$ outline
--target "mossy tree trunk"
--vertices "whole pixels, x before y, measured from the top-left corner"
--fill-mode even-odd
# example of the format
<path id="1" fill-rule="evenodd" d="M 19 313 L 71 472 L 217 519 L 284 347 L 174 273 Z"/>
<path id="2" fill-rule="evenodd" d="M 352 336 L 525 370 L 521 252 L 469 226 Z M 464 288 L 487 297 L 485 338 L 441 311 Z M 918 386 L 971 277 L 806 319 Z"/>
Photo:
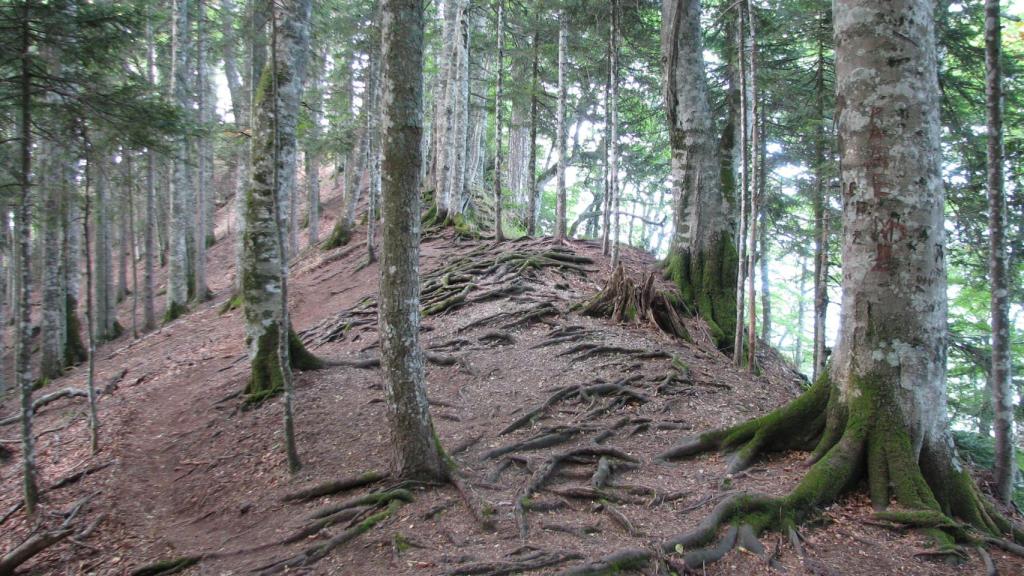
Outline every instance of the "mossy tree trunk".
<path id="1" fill-rule="evenodd" d="M 308 0 L 294 0 L 293 4 L 281 10 L 284 17 L 280 26 L 274 60 L 267 63 L 254 99 L 251 179 L 245 198 L 245 225 L 243 237 L 242 286 L 246 323 L 246 336 L 251 364 L 251 375 L 245 392 L 252 402 L 282 391 L 285 377 L 279 347 L 284 329 L 288 331 L 290 367 L 315 368 L 319 363 L 302 345 L 286 326 L 286 313 L 281 295 L 285 287 L 287 268 L 284 254 L 287 219 L 282 218 L 286 183 L 278 178 L 286 159 L 281 149 L 289 139 L 294 152 L 298 101 L 297 94 L 285 94 L 288 90 L 296 92 L 301 84 L 296 78 L 295 62 L 304 57 L 308 42 L 308 32 L 300 29 L 308 26 Z"/>
<path id="2" fill-rule="evenodd" d="M 976 541 L 973 531 L 989 537 L 1009 533 L 1019 541 L 1023 536 L 982 497 L 954 450 L 947 423 L 945 378 L 946 340 L 946 274 L 944 257 L 943 196 L 940 163 L 937 68 L 932 1 L 924 0 L 838 0 L 835 4 L 835 21 L 842 188 L 844 196 L 843 295 L 839 343 L 829 371 L 795 401 L 765 416 L 688 440 L 662 456 L 671 459 L 715 448 L 730 451 L 729 472 L 741 471 L 765 451 L 810 450 L 812 465 L 803 481 L 787 496 L 778 498 L 745 495 L 728 500 L 713 514 L 711 526 L 726 520 L 751 525 L 755 530 L 791 528 L 815 508 L 832 503 L 842 492 L 866 482 L 879 518 L 921 528 L 947 550 L 955 540 Z M 689 546 L 709 541 L 714 530 L 692 534 L 671 543 Z M 894 501 L 903 511 L 885 511 Z"/>
<path id="3" fill-rule="evenodd" d="M 736 281 L 738 258 L 730 230 L 725 199 L 722 193 L 718 144 L 709 108 L 699 21 L 701 12 L 699 0 L 670 0 L 663 3 L 662 51 L 665 56 L 665 97 L 672 151 L 672 175 L 674 232 L 666 262 L 666 274 L 678 285 L 687 305 L 706 320 L 721 348 L 731 344 L 736 322 Z"/>
<path id="4" fill-rule="evenodd" d="M 396 473 L 399 477 L 426 480 L 442 480 L 449 476 L 430 416 L 424 382 L 424 360 L 418 338 L 420 322 L 418 252 L 420 237 L 420 199 L 419 190 L 422 156 L 421 143 L 423 92 L 422 84 L 423 62 L 424 12 L 422 0 L 382 0 L 383 16 L 382 23 L 383 107 L 385 114 L 383 141 L 382 234 L 379 323 L 386 409 L 391 435 Z"/>

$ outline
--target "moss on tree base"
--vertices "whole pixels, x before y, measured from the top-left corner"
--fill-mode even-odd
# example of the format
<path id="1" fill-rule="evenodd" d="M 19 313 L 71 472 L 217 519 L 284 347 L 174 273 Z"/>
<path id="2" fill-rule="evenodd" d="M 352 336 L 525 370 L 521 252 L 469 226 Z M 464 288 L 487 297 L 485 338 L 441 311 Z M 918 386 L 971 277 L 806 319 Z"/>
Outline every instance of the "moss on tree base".
<path id="1" fill-rule="evenodd" d="M 351 226 L 346 222 L 344 218 L 340 218 L 335 224 L 330 234 L 321 246 L 325 251 L 347 245 L 351 241 L 352 233 Z"/>
<path id="2" fill-rule="evenodd" d="M 666 278 L 671 279 L 679 288 L 683 303 L 706 321 L 719 348 L 726 349 L 732 347 L 736 321 L 736 280 L 738 261 L 736 249 L 729 235 L 723 234 L 704 251 L 671 251 L 663 264 Z"/>
<path id="3" fill-rule="evenodd" d="M 187 312 L 187 308 L 185 304 L 170 302 L 164 314 L 163 321 L 166 324 L 172 322 Z"/>
<path id="4" fill-rule="evenodd" d="M 712 450 L 722 450 L 730 453 L 728 473 L 740 472 L 766 451 L 812 450 L 810 470 L 792 492 L 780 498 L 743 492 L 723 501 L 695 530 L 676 537 L 664 544 L 665 553 L 684 552 L 686 565 L 692 567 L 721 558 L 734 544 L 708 546 L 723 523 L 750 529 L 755 535 L 767 530 L 788 531 L 819 508 L 834 502 L 841 494 L 866 481 L 878 518 L 923 530 L 943 552 L 955 552 L 956 543 L 976 544 L 988 538 L 1006 535 L 1019 542 L 1024 536 L 981 495 L 967 471 L 957 466 L 952 452 L 923 450 L 918 458 L 892 390 L 879 379 L 863 376 L 853 382 L 848 406 L 842 406 L 838 390 L 825 374 L 801 396 L 769 414 L 726 428 L 711 431 L 686 440 L 660 456 L 664 459 L 676 459 Z M 886 510 L 893 502 L 901 508 L 895 511 Z"/>
<path id="5" fill-rule="evenodd" d="M 272 324 L 261 335 L 257 344 L 257 352 L 252 361 L 250 377 L 244 392 L 247 404 L 257 404 L 283 391 L 283 378 L 278 353 L 279 333 L 277 324 Z M 324 367 L 325 363 L 306 348 L 293 330 L 289 330 L 289 353 L 291 368 L 302 370 L 316 370 Z"/>

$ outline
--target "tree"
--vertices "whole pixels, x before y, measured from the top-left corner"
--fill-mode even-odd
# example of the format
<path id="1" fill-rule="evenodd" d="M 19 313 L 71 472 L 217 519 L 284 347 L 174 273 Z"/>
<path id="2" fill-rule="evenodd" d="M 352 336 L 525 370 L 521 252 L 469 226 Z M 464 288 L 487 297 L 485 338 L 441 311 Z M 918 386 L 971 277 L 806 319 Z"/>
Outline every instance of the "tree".
<path id="1" fill-rule="evenodd" d="M 664 93 L 671 143 L 671 176 L 674 204 L 673 213 L 674 231 L 666 263 L 666 273 L 679 287 L 684 301 L 704 317 L 720 346 L 728 346 L 736 328 L 736 274 L 738 258 L 732 239 L 725 200 L 722 193 L 718 145 L 708 101 L 700 27 L 700 0 L 671 0 L 663 3 L 662 42 L 664 66 Z"/>
<path id="2" fill-rule="evenodd" d="M 994 414 L 995 442 L 995 465 L 996 495 L 1004 503 L 1009 503 L 1012 496 L 1016 463 L 1014 455 L 1013 430 L 1013 397 L 1010 374 L 1009 333 L 1009 312 L 1010 296 L 1008 288 L 1006 230 L 1006 214 L 1007 210 L 1003 177 L 1001 38 L 1000 0 L 985 0 L 985 15 L 986 108 L 987 112 L 987 180 L 990 247 L 989 260 L 991 287 L 992 361 L 990 383 Z"/>
<path id="3" fill-rule="evenodd" d="M 556 127 L 556 144 L 558 157 L 557 172 L 555 238 L 562 242 L 566 237 L 566 224 L 567 200 L 565 184 L 565 172 L 568 160 L 567 156 L 566 113 L 567 83 L 567 62 L 568 20 L 564 10 L 559 12 L 558 49 L 558 89 Z"/>
<path id="4" fill-rule="evenodd" d="M 497 46 L 495 105 L 495 154 L 494 187 L 495 240 L 499 242 L 504 241 L 503 222 L 502 170 L 503 160 L 503 118 L 504 104 L 503 100 L 504 64 L 504 5 L 503 0 L 496 1 L 497 20 L 496 28 Z M 564 213 L 562 219 L 562 229 L 564 233 Z"/>
<path id="5" fill-rule="evenodd" d="M 422 0 L 382 0 L 382 72 L 384 120 L 382 179 L 382 235 L 379 324 L 386 410 L 391 433 L 396 475 L 402 478 L 425 480 L 444 480 L 449 478 L 445 460 L 430 417 L 424 382 L 424 359 L 418 340 L 420 322 L 418 256 L 420 236 L 420 200 L 419 195 L 421 150 L 424 15 Z"/>
<path id="6" fill-rule="evenodd" d="M 306 350 L 287 322 L 285 301 L 287 273 L 284 236 L 287 226 L 284 197 L 287 191 L 281 175 L 285 165 L 283 149 L 289 139 L 294 150 L 298 102 L 297 91 L 301 84 L 296 68 L 308 45 L 308 36 L 309 0 L 294 0 L 282 11 L 285 15 L 274 43 L 273 56 L 262 73 L 253 108 L 253 131 L 251 179 L 245 201 L 245 224 L 243 236 L 242 287 L 251 370 L 246 392 L 250 402 L 257 402 L 281 391 L 288 385 L 286 368 L 312 369 L 320 366 L 321 362 Z M 287 338 L 286 357 L 283 361 L 279 344 L 282 338 Z"/>
<path id="7" fill-rule="evenodd" d="M 170 209 L 168 239 L 169 247 L 167 300 L 164 321 L 176 320 L 185 310 L 190 286 L 188 250 L 191 215 L 190 210 L 190 197 L 192 193 L 192 171 L 190 167 L 188 140 L 183 133 L 175 138 L 171 169 Z M 182 110 L 191 110 L 189 59 L 190 47 L 189 0 L 172 0 L 172 47 L 170 87 L 173 102 Z M 104 211 L 104 207 L 98 204 L 97 215 Z M 100 278 L 97 282 L 97 290 L 104 282 Z M 97 231 L 102 233 L 102 229 L 97 226 Z"/>
<path id="8" fill-rule="evenodd" d="M 715 448 L 735 451 L 727 469 L 732 473 L 743 469 L 766 451 L 811 448 L 811 469 L 790 495 L 781 498 L 745 495 L 720 504 L 718 518 L 751 524 L 755 531 L 790 528 L 816 507 L 831 503 L 844 491 L 866 480 L 877 517 L 923 529 L 948 551 L 955 540 L 971 540 L 965 524 L 992 538 L 1011 531 L 1012 525 L 984 500 L 952 447 L 945 403 L 946 276 L 942 178 L 940 166 L 937 65 L 932 1 L 926 0 L 838 0 L 835 4 L 836 59 L 843 207 L 843 299 L 839 343 L 830 368 L 804 395 L 768 415 L 688 440 L 662 456 L 673 458 Z M 715 521 L 710 529 L 700 529 L 667 545 L 690 548 L 713 538 Z M 903 510 L 885 511 L 894 500 Z M 1014 530 L 1014 538 L 1022 540 L 1024 533 Z"/>

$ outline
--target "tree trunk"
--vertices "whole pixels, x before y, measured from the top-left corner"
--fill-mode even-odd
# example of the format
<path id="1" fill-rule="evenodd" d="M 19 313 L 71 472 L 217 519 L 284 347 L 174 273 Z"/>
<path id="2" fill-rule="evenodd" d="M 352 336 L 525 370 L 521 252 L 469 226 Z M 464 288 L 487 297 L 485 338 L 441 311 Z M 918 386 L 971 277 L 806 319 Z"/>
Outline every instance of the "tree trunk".
<path id="1" fill-rule="evenodd" d="M 283 170 L 288 139 L 293 151 L 298 107 L 298 64 L 304 57 L 308 44 L 309 0 L 293 0 L 281 11 L 285 16 L 273 49 L 275 57 L 264 67 L 253 108 L 253 127 L 251 180 L 245 201 L 245 228 L 243 238 L 242 296 L 245 304 L 246 336 L 251 364 L 251 374 L 245 391 L 252 403 L 279 392 L 285 387 L 287 375 L 281 360 L 280 338 L 287 336 L 289 340 L 288 357 L 291 367 L 316 368 L 320 362 L 308 352 L 286 324 L 286 312 L 281 295 L 285 288 L 287 269 L 284 252 L 285 242 L 284 198 L 286 193 Z"/>
<path id="2" fill-rule="evenodd" d="M 396 475 L 401 478 L 433 481 L 446 479 L 448 475 L 441 448 L 430 417 L 424 382 L 424 362 L 418 339 L 420 318 L 419 305 L 418 251 L 420 236 L 420 213 L 419 178 L 421 161 L 423 40 L 424 16 L 422 0 L 382 0 L 384 18 L 382 28 L 383 108 L 387 117 L 384 123 L 382 208 L 383 213 L 379 319 L 381 340 L 381 361 L 385 392 L 385 405 L 391 433 Z"/>
<path id="3" fill-rule="evenodd" d="M 611 244 L 611 266 L 613 270 L 617 267 L 620 255 L 620 201 L 618 165 L 619 158 L 618 139 L 618 86 L 619 78 L 618 61 L 619 55 L 618 40 L 618 4 L 616 0 L 612 0 L 609 36 L 610 70 L 609 100 L 610 116 L 609 169 L 609 183 L 606 192 L 607 196 L 606 205 L 612 212 L 614 220 L 612 225 Z M 628 241 L 632 238 L 632 229 Z"/>
<path id="4" fill-rule="evenodd" d="M 534 23 L 535 29 L 532 38 L 532 63 L 530 105 L 530 133 L 528 171 L 529 201 L 527 221 L 527 235 L 531 237 L 537 235 L 538 213 L 541 202 L 540 195 L 537 185 L 536 163 L 537 157 L 538 102 L 538 93 L 541 88 L 539 82 L 539 57 L 540 41 L 538 28 L 539 24 L 535 16 Z"/>
<path id="5" fill-rule="evenodd" d="M 94 308 L 96 312 L 94 338 L 101 342 L 115 338 L 119 335 L 116 325 L 116 309 L 113 288 L 111 224 L 109 210 L 110 204 L 109 171 L 112 160 L 104 157 L 105 153 L 96 153 L 91 168 L 95 170 L 95 182 L 96 208 L 94 212 L 95 224 L 95 245 L 94 249 L 95 257 L 93 277 L 95 286 L 94 293 Z"/>
<path id="6" fill-rule="evenodd" d="M 382 16 L 380 0 L 378 0 L 374 25 L 375 30 L 371 37 L 375 38 L 370 51 L 367 124 L 367 163 L 368 175 L 367 244 L 367 262 L 371 263 L 377 261 L 376 246 L 376 238 L 381 188 L 381 112 L 380 97 L 381 69 L 379 44 L 379 36 Z"/>
<path id="7" fill-rule="evenodd" d="M 668 0 L 663 5 L 662 52 L 665 56 L 665 96 L 672 151 L 672 175 L 674 232 L 666 262 L 666 273 L 679 287 L 685 302 L 705 319 L 720 346 L 725 347 L 731 342 L 736 326 L 736 274 L 738 258 L 731 236 L 724 197 L 721 190 L 718 151 L 708 100 L 700 28 L 700 2 L 696 0 Z"/>
<path id="8" fill-rule="evenodd" d="M 78 192 L 73 192 L 65 202 L 63 251 L 64 261 L 62 268 L 64 273 L 65 306 L 64 338 L 65 366 L 70 367 L 87 359 L 87 351 L 82 340 L 82 332 L 78 315 L 78 308 L 81 292 L 80 288 L 82 264 L 82 229 Z M 77 180 L 77 169 L 70 164 L 65 168 L 73 172 L 68 176 L 69 181 Z M 91 291 L 86 291 L 87 299 Z"/>
<path id="9" fill-rule="evenodd" d="M 23 484 L 23 497 L 27 514 L 31 515 L 35 513 L 39 498 L 39 491 L 36 478 L 34 440 L 32 428 L 33 413 L 32 398 L 34 383 L 31 366 L 32 342 L 32 332 L 30 302 L 31 293 L 30 256 L 30 240 L 32 216 L 32 67 L 33 49 L 30 25 L 30 15 L 29 3 L 24 3 L 22 9 L 21 35 L 20 106 L 19 131 L 20 143 L 19 205 L 16 214 L 16 255 L 14 265 L 17 280 L 15 360 L 15 376 L 20 395 Z"/>
<path id="10" fill-rule="evenodd" d="M 471 36 L 467 2 L 459 2 L 457 18 L 456 43 L 457 54 L 455 79 L 456 85 L 454 111 L 454 153 L 450 178 L 451 195 L 448 210 L 461 215 L 466 195 L 467 172 L 469 151 L 470 89 L 470 42 Z"/>
<path id="11" fill-rule="evenodd" d="M 309 105 L 310 127 L 304 152 L 305 179 L 307 191 L 308 216 L 307 221 L 307 246 L 314 246 L 319 243 L 320 197 L 320 181 L 319 176 L 321 164 L 322 129 L 323 87 L 322 78 L 325 71 L 326 62 L 326 51 L 320 50 L 317 54 L 314 68 L 308 78 L 307 99 Z"/>
<path id="12" fill-rule="evenodd" d="M 114 296 L 114 304 L 120 304 L 126 298 L 128 290 L 127 273 L 129 247 L 131 240 L 128 236 L 127 203 L 127 198 L 131 193 L 133 184 L 129 158 L 130 152 L 122 146 L 120 150 L 121 164 L 121 174 L 124 180 L 117 198 L 117 241 L 118 246 L 117 250 L 118 266 L 116 290 Z"/>
<path id="13" fill-rule="evenodd" d="M 65 148 L 57 143 L 49 146 L 50 157 L 46 184 L 41 191 L 44 203 L 43 220 L 43 255 L 40 374 L 42 378 L 53 379 L 62 375 L 65 367 L 66 315 L 65 311 L 66 299 L 63 246 L 64 232 L 63 228 L 65 216 L 64 199 L 69 197 L 74 183 L 67 178 L 74 175 L 68 165 L 71 161 Z"/>
<path id="14" fill-rule="evenodd" d="M 191 229 L 189 215 L 189 199 L 193 192 L 188 140 L 186 136 L 176 136 L 172 144 L 170 204 L 168 239 L 169 244 L 167 302 L 164 318 L 165 322 L 174 320 L 185 311 L 189 293 L 188 235 Z M 191 105 L 188 61 L 190 48 L 189 31 L 189 0 L 172 0 L 172 29 L 171 88 L 172 100 L 187 118 Z M 101 303 L 97 302 L 98 314 L 98 327 L 102 327 L 103 312 Z M 104 283 L 102 277 L 97 277 L 97 290 Z M 97 203 L 97 214 L 104 211 L 103 205 Z M 102 234 L 102 229 L 97 227 L 97 235 Z M 97 241 L 97 251 L 101 247 Z"/>
<path id="15" fill-rule="evenodd" d="M 206 248 L 209 238 L 213 233 L 208 230 L 211 222 L 209 208 L 212 204 L 211 187 L 213 176 L 213 153 L 212 130 L 214 97 L 210 88 L 210 71 L 207 62 L 207 50 L 208 38 L 206 18 L 206 0 L 197 0 L 199 16 L 197 22 L 197 87 L 199 123 L 202 131 L 196 146 L 198 159 L 196 200 L 195 257 L 193 264 L 193 291 L 196 302 L 207 301 L 209 290 L 207 285 L 206 262 Z"/>
<path id="16" fill-rule="evenodd" d="M 566 237 L 567 200 L 565 184 L 565 173 L 567 161 L 566 126 L 567 69 L 568 18 L 564 10 L 559 13 L 558 56 L 558 90 L 556 120 L 556 146 L 558 155 L 556 201 L 556 215 L 555 238 L 562 242 Z"/>
<path id="17" fill-rule="evenodd" d="M 749 97 L 750 117 L 750 172 L 752 176 L 750 180 L 750 195 L 747 274 L 748 278 L 748 313 L 749 319 L 747 339 L 747 368 L 752 372 L 757 371 L 756 360 L 757 337 L 756 326 L 757 322 L 756 303 L 756 273 L 758 234 L 758 223 L 760 212 L 761 194 L 760 173 L 759 169 L 760 161 L 759 150 L 761 115 L 757 84 L 757 44 L 754 13 L 752 0 L 746 0 L 749 37 L 749 71 L 750 93 Z"/>
<path id="18" fill-rule="evenodd" d="M 985 0 L 985 35 L 987 138 L 987 184 L 989 215 L 989 274 L 991 298 L 992 360 L 990 384 L 993 403 L 995 436 L 995 463 L 996 497 L 1005 504 L 1011 502 L 1016 466 L 1013 437 L 1013 393 L 1011 388 L 1010 361 L 1009 309 L 1010 301 L 1008 286 L 1006 233 L 1007 221 L 1007 208 L 1003 182 L 1002 93 L 1000 0 Z"/>
<path id="19" fill-rule="evenodd" d="M 819 376 L 824 373 L 827 359 L 826 346 L 826 323 L 829 300 L 828 292 L 829 242 L 830 237 L 828 207 L 825 193 L 826 187 L 826 144 L 824 109 L 825 87 L 824 30 L 819 30 L 817 54 L 816 85 L 816 129 L 814 145 L 815 162 L 814 169 L 815 186 L 813 203 L 815 252 L 814 257 L 814 322 L 812 379 L 816 381 Z M 824 16 L 820 15 L 819 20 L 823 29 Z"/>
<path id="20" fill-rule="evenodd" d="M 503 196 L 502 191 L 503 137 L 502 139 L 504 106 L 503 99 L 504 63 L 504 0 L 497 0 L 497 21 L 496 25 L 497 47 L 496 76 L 495 119 L 495 157 L 494 180 L 494 215 L 495 240 L 499 242 L 504 241 L 503 222 Z"/>

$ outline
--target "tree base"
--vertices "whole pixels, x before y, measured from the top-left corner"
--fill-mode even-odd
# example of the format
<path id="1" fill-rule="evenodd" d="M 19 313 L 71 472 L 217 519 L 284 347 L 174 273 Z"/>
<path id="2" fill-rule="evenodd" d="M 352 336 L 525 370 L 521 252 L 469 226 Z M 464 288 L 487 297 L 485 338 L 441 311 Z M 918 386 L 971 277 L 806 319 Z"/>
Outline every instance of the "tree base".
<path id="1" fill-rule="evenodd" d="M 81 325 L 77 315 L 77 299 L 69 295 L 66 298 L 66 337 L 64 349 L 65 357 L 65 367 L 70 367 L 85 361 L 88 356 L 88 352 L 81 338 Z"/>
<path id="2" fill-rule="evenodd" d="M 589 316 L 609 319 L 618 323 L 628 322 L 653 324 L 663 331 L 673 336 L 691 341 L 690 336 L 681 318 L 676 295 L 656 289 L 654 285 L 654 275 L 649 273 L 639 286 L 627 274 L 620 263 L 616 268 L 605 287 L 597 294 L 578 306 L 580 313 Z"/>
<path id="3" fill-rule="evenodd" d="M 351 241 L 352 233 L 351 226 L 345 220 L 343 216 L 335 224 L 331 233 L 321 246 L 322 249 L 329 250 L 347 245 Z"/>
<path id="4" fill-rule="evenodd" d="M 914 451 L 905 423 L 886 387 L 865 378 L 854 384 L 858 393 L 846 407 L 841 403 L 838 390 L 824 374 L 811 388 L 790 403 L 766 415 L 731 427 L 711 431 L 683 441 L 659 457 L 664 460 L 682 458 L 713 450 L 730 452 L 728 470 L 731 475 L 746 468 L 765 452 L 791 450 L 811 450 L 810 469 L 794 490 L 783 498 L 749 493 L 739 493 L 721 502 L 697 528 L 667 541 L 662 548 L 667 553 L 683 551 L 685 564 L 690 568 L 719 559 L 738 542 L 749 550 L 741 535 L 749 531 L 748 540 L 767 530 L 788 532 L 818 509 L 834 502 L 841 494 L 866 480 L 878 519 L 922 530 L 945 552 L 955 550 L 958 543 L 972 544 L 1005 535 L 1019 542 L 1024 536 L 983 497 L 966 470 L 957 467 L 952 451 L 923 449 L 919 458 Z M 733 527 L 716 543 L 708 546 L 723 523 Z M 886 510 L 892 501 L 900 506 L 899 512 Z"/>
<path id="5" fill-rule="evenodd" d="M 732 348 L 736 322 L 736 280 L 738 261 L 736 249 L 730 237 L 724 233 L 704 252 L 672 250 L 664 262 L 664 276 L 672 280 L 679 288 L 683 303 L 706 321 L 719 348 L 725 350 Z"/>
<path id="6" fill-rule="evenodd" d="M 262 334 L 258 343 L 256 356 L 253 360 L 250 378 L 245 389 L 246 404 L 251 405 L 257 404 L 283 391 L 283 379 L 278 352 L 278 340 L 279 336 L 277 324 L 271 326 Z M 301 370 L 316 370 L 326 367 L 325 362 L 307 350 L 293 330 L 289 330 L 289 353 L 291 368 Z"/>
<path id="7" fill-rule="evenodd" d="M 163 323 L 166 324 L 172 322 L 187 312 L 187 308 L 185 304 L 170 302 L 168 305 L 163 318 Z"/>

